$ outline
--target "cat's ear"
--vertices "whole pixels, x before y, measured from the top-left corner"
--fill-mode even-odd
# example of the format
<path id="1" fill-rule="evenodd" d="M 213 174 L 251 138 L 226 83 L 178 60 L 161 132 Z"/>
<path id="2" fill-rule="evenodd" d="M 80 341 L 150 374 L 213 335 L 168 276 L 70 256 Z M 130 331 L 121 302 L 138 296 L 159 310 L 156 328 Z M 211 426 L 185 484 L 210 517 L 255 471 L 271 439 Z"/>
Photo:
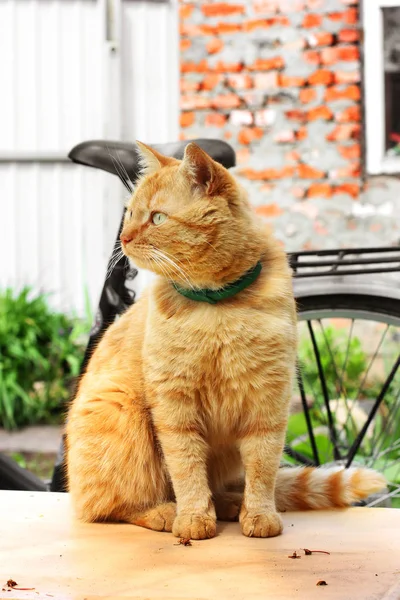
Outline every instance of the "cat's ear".
<path id="1" fill-rule="evenodd" d="M 174 164 L 178 164 L 178 161 L 175 159 L 167 157 L 158 152 L 154 149 L 141 142 L 137 141 L 136 142 L 138 148 L 139 160 L 141 174 L 146 175 L 150 175 L 156 172 L 165 166 L 170 166 Z"/>
<path id="2" fill-rule="evenodd" d="M 183 160 L 180 167 L 181 172 L 191 179 L 196 186 L 202 186 L 208 194 L 212 193 L 215 181 L 217 175 L 215 162 L 196 144 L 192 142 L 186 146 Z"/>

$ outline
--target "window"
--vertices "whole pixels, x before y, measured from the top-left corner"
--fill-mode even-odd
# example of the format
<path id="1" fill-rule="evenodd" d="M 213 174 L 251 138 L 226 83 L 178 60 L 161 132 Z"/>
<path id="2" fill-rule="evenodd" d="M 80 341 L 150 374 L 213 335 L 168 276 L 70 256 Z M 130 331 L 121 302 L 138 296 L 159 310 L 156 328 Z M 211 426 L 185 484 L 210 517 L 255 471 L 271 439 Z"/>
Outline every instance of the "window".
<path id="1" fill-rule="evenodd" d="M 367 170 L 370 174 L 389 173 L 400 173 L 400 0 L 365 0 L 363 4 L 365 99 L 366 121 L 366 142 Z"/>

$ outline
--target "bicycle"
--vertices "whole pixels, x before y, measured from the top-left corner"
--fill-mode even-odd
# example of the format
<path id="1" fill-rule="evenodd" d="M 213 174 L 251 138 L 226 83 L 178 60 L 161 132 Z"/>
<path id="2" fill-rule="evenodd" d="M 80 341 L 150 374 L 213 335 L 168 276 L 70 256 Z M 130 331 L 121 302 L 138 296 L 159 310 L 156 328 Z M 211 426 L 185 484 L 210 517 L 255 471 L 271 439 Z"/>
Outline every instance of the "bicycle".
<path id="1" fill-rule="evenodd" d="M 398 342 L 400 338 L 400 284 L 390 278 L 371 280 L 367 276 L 400 272 L 400 248 L 385 247 L 296 252 L 288 254 L 294 277 L 294 291 L 299 311 L 300 352 L 297 385 L 293 396 L 299 400 L 289 420 L 288 437 L 283 460 L 288 465 L 363 465 L 377 468 L 388 477 L 388 491 L 365 502 L 369 506 L 385 503 L 400 507 L 400 425 L 395 422 L 400 413 L 400 355 Z M 110 261 L 109 274 L 105 282 L 81 370 L 83 372 L 95 345 L 110 323 L 135 300 L 135 292 L 130 285 L 137 275 L 137 269 L 127 267 L 126 258 L 121 258 L 114 264 Z M 118 176 L 130 193 L 137 175 L 137 159 L 134 145 L 120 142 L 90 141 L 80 144 L 71 150 L 69 157 L 75 163 L 98 168 Z M 217 140 L 194 140 L 217 161 L 229 169 L 235 165 L 235 153 L 228 143 Z M 63 471 L 64 450 L 62 444 L 50 487 L 51 491 L 65 491 Z M 162 153 L 182 159 L 186 142 L 153 146 Z M 374 353 L 369 352 L 368 362 L 360 349 L 366 332 L 379 340 Z M 18 472 L 18 485 L 22 486 L 23 473 Z M 380 360 L 380 367 L 372 369 L 375 359 Z M 354 364 L 354 351 L 358 357 L 358 371 Z M 0 483 L 4 473 L 0 456 Z M 394 356 L 388 358 L 387 341 Z M 30 490 L 33 484 L 30 480 L 24 483 Z M 357 372 L 348 374 L 349 368 Z"/>

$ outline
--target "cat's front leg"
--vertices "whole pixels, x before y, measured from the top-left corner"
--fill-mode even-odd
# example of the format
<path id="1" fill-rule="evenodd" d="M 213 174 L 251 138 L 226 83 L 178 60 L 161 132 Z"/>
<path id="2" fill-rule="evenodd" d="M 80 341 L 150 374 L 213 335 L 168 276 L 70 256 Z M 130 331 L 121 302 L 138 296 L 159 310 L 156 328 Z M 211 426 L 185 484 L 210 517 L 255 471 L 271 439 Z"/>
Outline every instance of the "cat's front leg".
<path id="1" fill-rule="evenodd" d="M 173 533 L 176 537 L 195 539 L 203 539 L 215 537 L 216 531 L 216 515 L 208 482 L 207 463 L 209 448 L 203 436 L 196 412 L 196 407 L 188 400 L 180 403 L 179 410 L 174 410 L 175 404 L 163 401 L 153 411 L 154 420 L 158 438 L 161 444 L 170 477 L 173 485 L 177 506 L 177 515 L 173 524 Z"/>
<path id="2" fill-rule="evenodd" d="M 239 518 L 243 534 L 250 537 L 271 537 L 279 535 L 283 528 L 281 517 L 276 510 L 275 501 L 275 484 L 283 446 L 286 427 L 286 421 L 280 425 L 274 427 L 274 430 L 260 435 L 248 436 L 240 441 L 239 446 L 242 459 L 245 470 L 245 489 L 243 502 Z"/>

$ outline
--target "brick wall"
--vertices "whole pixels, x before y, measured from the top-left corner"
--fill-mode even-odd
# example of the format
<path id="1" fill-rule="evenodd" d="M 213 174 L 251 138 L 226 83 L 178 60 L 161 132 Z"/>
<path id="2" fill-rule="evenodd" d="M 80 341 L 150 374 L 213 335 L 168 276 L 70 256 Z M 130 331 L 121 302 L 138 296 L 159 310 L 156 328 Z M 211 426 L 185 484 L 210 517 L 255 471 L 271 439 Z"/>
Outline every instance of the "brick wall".
<path id="1" fill-rule="evenodd" d="M 237 153 L 237 174 L 250 192 L 252 201 L 260 215 L 274 220 L 279 235 L 289 247 L 307 248 L 389 242 L 398 238 L 398 230 L 388 215 L 379 215 L 378 204 L 381 197 L 400 197 L 397 182 L 382 180 L 373 182 L 365 193 L 361 176 L 361 95 L 360 28 L 358 0 L 239 0 L 222 2 L 195 0 L 183 0 L 180 5 L 181 29 L 181 135 L 183 139 L 197 137 L 216 137 L 230 141 Z M 373 205 L 372 212 L 354 205 Z"/>

